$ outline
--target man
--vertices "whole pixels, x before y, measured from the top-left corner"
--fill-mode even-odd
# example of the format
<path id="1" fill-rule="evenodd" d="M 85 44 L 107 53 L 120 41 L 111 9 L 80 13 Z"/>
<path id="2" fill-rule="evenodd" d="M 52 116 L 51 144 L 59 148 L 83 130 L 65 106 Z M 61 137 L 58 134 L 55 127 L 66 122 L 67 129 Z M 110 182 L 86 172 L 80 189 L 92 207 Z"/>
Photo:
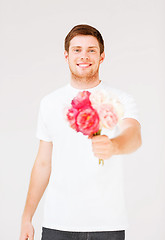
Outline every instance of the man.
<path id="1" fill-rule="evenodd" d="M 111 88 L 99 79 L 99 68 L 105 57 L 104 48 L 104 42 L 100 33 L 97 29 L 85 24 L 75 26 L 65 38 L 65 50 L 64 55 L 69 67 L 71 75 L 70 83 L 54 91 L 43 98 L 40 105 L 36 137 L 40 139 L 39 150 L 32 171 L 28 194 L 22 218 L 20 240 L 30 239 L 34 240 L 34 229 L 32 225 L 32 218 L 39 202 L 46 188 L 46 195 L 42 233 L 42 240 L 55 240 L 84 239 L 120 240 L 125 239 L 125 231 L 128 227 L 127 218 L 123 193 L 122 163 L 122 154 L 127 154 L 136 151 L 141 145 L 141 128 L 138 119 L 136 106 L 133 98 L 120 90 Z M 102 135 L 92 136 L 87 137 L 69 127 L 63 115 L 65 106 L 76 96 L 78 92 L 84 90 L 92 92 L 98 89 L 107 89 L 116 95 L 124 106 L 124 115 L 119 126 L 112 131 L 106 130 L 102 130 Z M 98 164 L 98 159 L 104 159 L 104 166 Z"/>

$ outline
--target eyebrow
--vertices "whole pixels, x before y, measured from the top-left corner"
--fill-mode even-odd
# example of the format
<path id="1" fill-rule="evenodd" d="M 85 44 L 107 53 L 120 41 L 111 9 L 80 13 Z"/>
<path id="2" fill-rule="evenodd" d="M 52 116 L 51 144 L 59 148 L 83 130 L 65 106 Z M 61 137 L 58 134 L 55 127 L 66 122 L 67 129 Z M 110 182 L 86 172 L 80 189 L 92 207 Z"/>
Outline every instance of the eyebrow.
<path id="1" fill-rule="evenodd" d="M 71 47 L 72 49 L 75 48 L 81 48 L 81 46 L 75 46 Z M 99 48 L 96 46 L 89 46 L 91 47 L 87 47 L 90 48 Z"/>

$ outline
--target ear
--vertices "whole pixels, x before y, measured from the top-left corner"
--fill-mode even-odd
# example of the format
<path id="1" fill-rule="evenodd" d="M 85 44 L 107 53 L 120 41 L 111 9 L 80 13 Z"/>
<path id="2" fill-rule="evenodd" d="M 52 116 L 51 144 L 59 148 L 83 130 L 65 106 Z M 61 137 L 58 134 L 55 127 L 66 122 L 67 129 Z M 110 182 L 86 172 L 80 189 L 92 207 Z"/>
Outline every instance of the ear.
<path id="1" fill-rule="evenodd" d="M 102 63 L 104 61 L 105 57 L 105 52 L 103 52 L 100 57 L 100 63 Z"/>
<path id="2" fill-rule="evenodd" d="M 64 52 L 64 56 L 67 63 L 68 61 L 68 57 L 69 55 L 67 51 L 65 50 Z"/>

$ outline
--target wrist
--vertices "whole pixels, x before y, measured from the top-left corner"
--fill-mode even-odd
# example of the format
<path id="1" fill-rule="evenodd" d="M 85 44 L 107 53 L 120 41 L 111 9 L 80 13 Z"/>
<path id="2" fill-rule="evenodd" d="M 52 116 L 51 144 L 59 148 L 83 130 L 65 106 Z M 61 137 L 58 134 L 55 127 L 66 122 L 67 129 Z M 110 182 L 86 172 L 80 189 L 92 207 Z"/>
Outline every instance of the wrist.
<path id="1" fill-rule="evenodd" d="M 22 216 L 22 222 L 32 222 L 32 217 L 30 215 L 24 214 Z"/>
<path id="2" fill-rule="evenodd" d="M 119 149 L 119 145 L 115 138 L 113 139 L 111 139 L 113 147 L 113 155 L 119 155 L 120 154 Z"/>

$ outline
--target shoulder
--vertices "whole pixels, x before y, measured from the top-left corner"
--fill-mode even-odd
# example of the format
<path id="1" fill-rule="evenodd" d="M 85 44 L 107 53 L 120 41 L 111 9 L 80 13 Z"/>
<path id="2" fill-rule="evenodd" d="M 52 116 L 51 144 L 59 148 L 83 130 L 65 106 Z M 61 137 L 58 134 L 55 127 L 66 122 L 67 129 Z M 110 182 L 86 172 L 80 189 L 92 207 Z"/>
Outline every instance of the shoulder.
<path id="1" fill-rule="evenodd" d="M 114 95 L 115 98 L 115 96 L 122 102 L 126 102 L 130 100 L 132 100 L 135 98 L 132 96 L 133 95 L 121 89 L 112 87 L 107 83 L 104 83 L 103 86 L 104 89 L 109 93 Z"/>
<path id="2" fill-rule="evenodd" d="M 137 121 L 141 121 L 139 119 L 139 112 L 135 98 L 132 96 L 133 95 L 122 90 L 117 88 L 113 88 L 108 85 L 110 84 L 105 83 L 104 85 L 107 92 L 109 92 L 112 96 L 112 97 L 117 99 L 123 106 L 124 110 L 124 114 L 123 119 L 126 118 L 133 118 L 137 120 Z"/>
<path id="3" fill-rule="evenodd" d="M 61 87 L 45 95 L 45 96 L 41 98 L 40 105 L 47 107 L 52 105 L 53 103 L 53 106 L 55 102 L 56 103 L 60 101 L 64 95 L 65 90 L 65 86 Z"/>

